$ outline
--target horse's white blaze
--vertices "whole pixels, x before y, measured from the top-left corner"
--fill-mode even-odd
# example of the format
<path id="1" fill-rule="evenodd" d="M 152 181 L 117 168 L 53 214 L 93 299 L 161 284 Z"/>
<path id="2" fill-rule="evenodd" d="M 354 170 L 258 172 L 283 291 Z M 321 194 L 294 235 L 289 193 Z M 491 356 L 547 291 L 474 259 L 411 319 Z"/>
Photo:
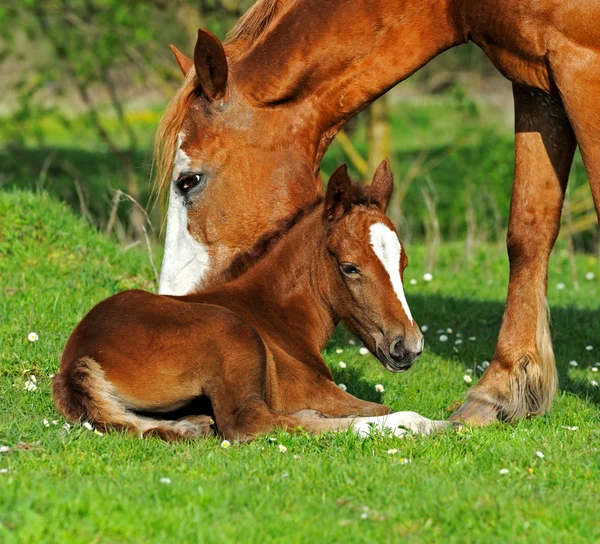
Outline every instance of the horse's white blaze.
<path id="1" fill-rule="evenodd" d="M 185 206 L 183 197 L 177 193 L 171 184 L 167 217 L 167 224 L 164 255 L 162 264 L 159 287 L 159 293 L 166 295 L 184 295 L 190 293 L 197 287 L 208 270 L 208 253 L 206 247 L 194 239 L 188 231 L 187 207 Z M 189 169 L 190 165 L 190 159 L 181 148 L 182 137 L 181 133 L 178 138 L 179 145 L 175 156 L 172 181 L 176 180 L 181 173 Z"/>
<path id="2" fill-rule="evenodd" d="M 370 226 L 370 242 L 374 252 L 380 260 L 388 274 L 395 293 L 411 323 L 413 319 L 405 295 L 400 274 L 400 268 L 401 246 L 396 233 L 383 223 L 379 222 Z"/>
<path id="3" fill-rule="evenodd" d="M 446 421 L 432 420 L 427 418 L 415 412 L 398 412 L 383 416 L 357 418 L 354 422 L 352 428 L 359 436 L 364 437 L 369 436 L 371 432 L 375 430 L 382 431 L 386 430 L 391 432 L 398 437 L 402 437 L 407 433 L 407 429 L 414 433 L 426 435 L 438 430 L 442 430 L 452 425 Z"/>

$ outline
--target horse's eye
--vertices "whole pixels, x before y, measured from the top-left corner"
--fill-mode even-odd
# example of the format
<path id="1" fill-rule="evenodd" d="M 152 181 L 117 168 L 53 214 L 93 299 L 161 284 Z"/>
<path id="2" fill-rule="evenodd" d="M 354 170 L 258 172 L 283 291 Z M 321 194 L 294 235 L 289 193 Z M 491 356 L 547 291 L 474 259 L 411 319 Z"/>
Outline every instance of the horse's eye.
<path id="1" fill-rule="evenodd" d="M 340 268 L 340 269 L 344 275 L 349 276 L 356 276 L 360 274 L 358 267 L 351 263 L 345 262 L 343 262 L 339 264 Z"/>
<path id="2" fill-rule="evenodd" d="M 177 180 L 176 184 L 179 191 L 185 196 L 191 190 L 200 184 L 202 177 L 200 174 L 182 174 Z"/>

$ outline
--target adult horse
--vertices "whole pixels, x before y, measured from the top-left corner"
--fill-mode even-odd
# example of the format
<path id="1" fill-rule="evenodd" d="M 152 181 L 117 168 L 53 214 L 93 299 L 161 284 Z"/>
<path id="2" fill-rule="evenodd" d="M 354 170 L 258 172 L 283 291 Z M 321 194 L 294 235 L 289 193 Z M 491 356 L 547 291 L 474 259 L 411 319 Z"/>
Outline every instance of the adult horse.
<path id="1" fill-rule="evenodd" d="M 549 0 L 441 0 L 429 3 L 415 0 L 260 0 L 239 22 L 224 47 L 212 34 L 200 30 L 193 60 L 174 50 L 186 79 L 166 113 L 157 136 L 158 190 L 170 193 L 165 256 L 161 276 L 161 292 L 182 294 L 226 280 L 224 272 L 238 253 L 249 248 L 280 219 L 312 200 L 321 190 L 319 163 L 329 144 L 345 121 L 446 49 L 471 40 L 481 47 L 503 75 L 513 82 L 515 104 L 516 154 L 514 185 L 508 233 L 510 277 L 507 301 L 497 346 L 488 370 L 452 419 L 483 425 L 498 419 L 511 420 L 527 415 L 548 412 L 558 383 L 547 316 L 546 290 L 549 255 L 558 234 L 563 200 L 575 146 L 579 144 L 599 215 L 600 205 L 600 5 L 590 0 L 555 1 Z"/>
<path id="2" fill-rule="evenodd" d="M 423 349 L 423 336 L 409 310 L 402 287 L 402 274 L 408 259 L 385 212 L 394 184 L 387 161 L 378 168 L 371 186 L 352 185 L 343 166 L 331 178 L 326 195 L 290 217 L 283 228 L 241 259 L 236 268 L 238 277 L 218 287 L 185 297 L 160 296 L 140 290 L 125 291 L 107 299 L 91 310 L 73 331 L 62 356 L 60 371 L 53 380 L 53 397 L 58 410 L 72 421 L 87 420 L 102 428 L 115 427 L 171 439 L 201 436 L 213 433 L 213 422 L 206 410 L 198 414 L 198 401 L 207 401 L 220 437 L 245 441 L 277 427 L 292 429 L 298 425 L 311 432 L 352 428 L 362 435 L 369 434 L 371 425 L 389 428 L 397 437 L 406 433 L 405 426 L 421 434 L 448 427 L 448 422 L 432 421 L 412 412 L 391 413 L 386 406 L 360 400 L 337 387 L 321 352 L 340 318 L 351 328 L 390 371 L 407 370 Z M 190 408 L 193 413 L 175 419 L 159 415 Z"/>

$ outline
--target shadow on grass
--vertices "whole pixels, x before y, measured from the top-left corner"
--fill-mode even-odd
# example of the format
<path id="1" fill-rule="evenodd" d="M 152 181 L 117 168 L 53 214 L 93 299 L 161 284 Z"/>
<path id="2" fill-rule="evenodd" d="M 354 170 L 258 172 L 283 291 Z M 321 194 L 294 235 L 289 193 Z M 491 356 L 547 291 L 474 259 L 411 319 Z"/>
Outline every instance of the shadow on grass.
<path id="1" fill-rule="evenodd" d="M 411 307 L 418 323 L 427 325 L 425 350 L 448 359 L 465 368 L 472 368 L 485 360 L 492 360 L 505 304 L 494 301 L 480 301 L 432 295 L 424 296 L 411 296 Z M 600 359 L 600 345 L 593 346 L 596 351 L 589 352 L 584 349 L 592 337 L 598 341 L 598 324 L 600 320 L 600 309 L 594 310 L 566 307 L 551 308 L 551 327 L 559 378 L 559 388 L 600 405 L 600 387 L 596 386 L 582 374 L 581 379 L 574 379 L 569 374 L 571 360 L 578 360 L 578 371 L 588 372 L 594 362 Z M 346 369 L 343 374 L 346 385 L 362 399 L 378 401 L 373 384 L 365 382 L 359 370 Z M 331 345 L 344 345 L 349 334 L 340 326 L 332 338 Z M 445 342 L 438 341 L 442 332 L 450 338 Z M 462 342 L 458 347 L 454 342 L 460 332 Z M 448 334 L 446 329 L 451 329 L 452 333 Z M 596 381 L 600 382 L 600 373 Z"/>

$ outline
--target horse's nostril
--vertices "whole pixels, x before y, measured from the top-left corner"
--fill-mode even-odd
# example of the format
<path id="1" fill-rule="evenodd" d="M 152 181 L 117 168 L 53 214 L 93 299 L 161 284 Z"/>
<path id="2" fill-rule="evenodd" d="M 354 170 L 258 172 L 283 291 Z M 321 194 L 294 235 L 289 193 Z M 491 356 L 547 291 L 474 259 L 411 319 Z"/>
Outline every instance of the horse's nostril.
<path id="1" fill-rule="evenodd" d="M 399 337 L 391 341 L 390 348 L 390 355 L 396 359 L 400 359 L 404 357 L 406 353 L 403 342 L 403 338 Z"/>

